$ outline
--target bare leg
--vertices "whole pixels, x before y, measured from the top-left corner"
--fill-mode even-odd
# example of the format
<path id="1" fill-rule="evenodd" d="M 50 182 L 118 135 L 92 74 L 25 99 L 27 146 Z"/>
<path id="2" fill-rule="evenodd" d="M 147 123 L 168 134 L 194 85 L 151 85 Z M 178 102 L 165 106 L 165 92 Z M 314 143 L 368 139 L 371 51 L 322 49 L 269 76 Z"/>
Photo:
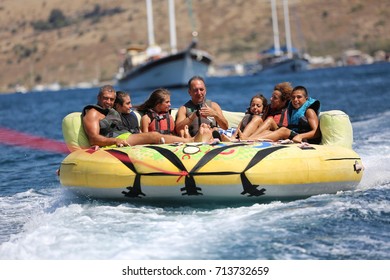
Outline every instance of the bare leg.
<path id="1" fill-rule="evenodd" d="M 288 139 L 290 135 L 291 130 L 285 127 L 282 127 L 274 131 L 268 131 L 262 134 L 260 138 L 263 137 L 271 140 L 275 142 L 276 141 L 281 140 Z"/>
<path id="2" fill-rule="evenodd" d="M 133 145 L 153 144 L 168 143 L 181 142 L 185 142 L 185 143 L 197 141 L 202 142 L 209 142 L 212 138 L 212 134 L 210 129 L 205 123 L 203 127 L 203 124 L 194 138 L 185 138 L 177 136 L 171 135 L 164 135 L 157 132 L 149 132 L 137 134 L 133 134 L 128 137 L 126 141 L 130 145 L 135 146 Z"/>
<path id="3" fill-rule="evenodd" d="M 202 123 L 197 134 L 195 136 L 193 140 L 193 141 L 198 142 L 208 143 L 209 142 L 213 139 L 212 134 L 212 129 L 206 124 Z"/>
<path id="4" fill-rule="evenodd" d="M 251 136 L 251 135 L 257 131 L 258 127 L 262 125 L 263 123 L 263 121 L 261 117 L 257 115 L 256 115 L 252 117 L 252 119 L 246 126 L 242 132 L 242 137 L 247 138 Z"/>
<path id="5" fill-rule="evenodd" d="M 185 125 L 184 128 L 183 133 L 183 137 L 186 138 L 191 138 L 189 131 L 188 125 Z"/>
<path id="6" fill-rule="evenodd" d="M 163 138 L 165 142 L 165 143 L 182 142 L 190 142 L 194 140 L 192 139 L 182 138 L 182 137 L 171 135 L 164 135 L 157 132 L 145 132 L 147 133 L 134 134 L 130 135 L 127 139 L 128 144 L 134 146 L 132 145 L 153 144 L 158 144 L 164 142 L 160 139 Z"/>
<path id="7" fill-rule="evenodd" d="M 221 136 L 222 143 L 223 142 L 229 142 L 233 141 L 233 139 L 222 133 Z"/>
<path id="8" fill-rule="evenodd" d="M 191 138 L 191 134 L 190 136 L 188 125 L 185 125 L 184 128 L 179 131 L 179 136 L 185 138 Z"/>
<path id="9" fill-rule="evenodd" d="M 258 128 L 249 138 L 250 139 L 258 139 L 263 137 L 269 133 L 269 132 L 274 131 L 278 129 L 278 127 L 273 118 L 267 118 Z"/>
<path id="10" fill-rule="evenodd" d="M 230 137 L 223 133 L 220 133 L 220 140 L 223 142 L 231 142 L 236 140 L 237 138 L 238 133 L 239 131 L 241 132 L 238 127 L 234 132 L 231 137 Z"/>
<path id="11" fill-rule="evenodd" d="M 241 126 L 238 126 L 236 130 L 234 132 L 231 137 L 229 137 L 226 135 L 222 133 L 221 136 L 221 140 L 224 142 L 230 142 L 235 140 L 236 138 L 237 140 L 238 135 L 238 131 L 240 131 L 239 127 Z"/>
<path id="12" fill-rule="evenodd" d="M 251 136 L 247 136 L 242 133 L 241 130 L 237 130 L 237 134 L 239 139 L 242 140 L 252 139 Z"/>
<path id="13" fill-rule="evenodd" d="M 275 130 L 278 128 L 273 118 L 267 118 L 260 127 L 256 130 L 256 134 L 259 134 L 263 132 L 263 131 L 270 130 L 274 131 Z"/>

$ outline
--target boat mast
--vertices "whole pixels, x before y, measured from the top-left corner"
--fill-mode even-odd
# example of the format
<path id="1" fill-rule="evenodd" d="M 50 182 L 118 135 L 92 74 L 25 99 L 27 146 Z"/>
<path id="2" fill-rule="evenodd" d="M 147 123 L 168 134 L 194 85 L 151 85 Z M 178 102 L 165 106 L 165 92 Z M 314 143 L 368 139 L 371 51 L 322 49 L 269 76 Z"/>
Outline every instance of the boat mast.
<path id="1" fill-rule="evenodd" d="M 177 43 L 176 32 L 175 13 L 175 5 L 174 0 L 170 0 L 168 1 L 169 11 L 169 17 L 170 35 L 170 39 L 171 53 L 177 53 Z"/>
<path id="2" fill-rule="evenodd" d="M 272 17 L 273 28 L 274 42 L 274 47 L 275 55 L 277 56 L 281 55 L 280 45 L 279 36 L 278 21 L 276 7 L 276 0 L 269 0 L 271 1 Z"/>
<path id="3" fill-rule="evenodd" d="M 152 5 L 152 0 L 146 0 L 147 12 L 147 16 L 148 34 L 148 42 L 149 46 L 153 46 L 155 45 L 154 28 L 153 18 Z"/>
<path id="4" fill-rule="evenodd" d="M 192 31 L 192 42 L 195 42 L 196 44 L 197 40 L 198 32 L 196 30 L 196 25 L 193 13 L 192 5 L 192 1 L 191 0 L 187 0 L 187 6 L 190 19 L 191 23 Z"/>
<path id="5" fill-rule="evenodd" d="M 284 17 L 285 27 L 286 38 L 287 56 L 290 58 L 292 58 L 293 54 L 292 49 L 291 32 L 290 28 L 289 13 L 288 0 L 283 0 Z"/>

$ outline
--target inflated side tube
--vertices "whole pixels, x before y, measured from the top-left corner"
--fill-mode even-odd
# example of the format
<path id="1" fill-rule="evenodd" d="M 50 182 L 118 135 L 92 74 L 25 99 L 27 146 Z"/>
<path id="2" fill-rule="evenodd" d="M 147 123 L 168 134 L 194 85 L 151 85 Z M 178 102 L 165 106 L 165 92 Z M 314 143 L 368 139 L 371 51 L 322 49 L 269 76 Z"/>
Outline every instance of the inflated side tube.
<path id="1" fill-rule="evenodd" d="M 352 125 L 349 118 L 347 114 L 342 111 L 338 110 L 332 110 L 321 113 L 320 118 L 320 129 L 322 134 L 322 138 L 321 145 L 332 145 L 339 146 L 347 148 L 352 149 L 353 137 L 353 132 Z"/>
<path id="2" fill-rule="evenodd" d="M 82 124 L 82 118 L 80 112 L 69 113 L 63 120 L 62 123 L 62 130 L 65 142 L 70 152 L 72 152 L 81 149 L 85 149 L 90 147 L 89 141 Z"/>

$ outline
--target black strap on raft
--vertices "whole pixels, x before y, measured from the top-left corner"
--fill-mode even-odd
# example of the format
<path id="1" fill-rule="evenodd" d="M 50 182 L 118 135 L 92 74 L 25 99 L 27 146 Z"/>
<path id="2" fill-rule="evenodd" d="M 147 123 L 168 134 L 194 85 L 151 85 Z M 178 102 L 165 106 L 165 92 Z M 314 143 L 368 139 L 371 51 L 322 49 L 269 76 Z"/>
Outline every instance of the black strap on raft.
<path id="1" fill-rule="evenodd" d="M 157 151 L 168 160 L 181 171 L 185 171 L 188 175 L 185 178 L 185 187 L 179 189 L 183 192 L 182 195 L 189 195 L 187 196 L 196 195 L 203 195 L 201 192 L 201 188 L 196 186 L 194 176 L 199 175 L 196 171 L 212 160 L 212 159 L 223 151 L 227 149 L 245 145 L 241 143 L 233 145 L 220 147 L 212 150 L 205 154 L 192 169 L 193 170 L 188 171 L 184 165 L 178 157 L 171 151 L 160 146 L 144 146 L 147 148 L 153 149 Z M 164 174 L 158 173 L 156 174 L 160 176 Z M 153 174 L 147 174 L 150 175 L 155 175 Z"/>
<path id="2" fill-rule="evenodd" d="M 215 157 L 222 152 L 227 149 L 248 145 L 244 143 L 238 143 L 240 144 L 228 145 L 216 148 L 210 151 L 204 155 L 189 172 L 176 154 L 171 151 L 160 146 L 144 146 L 144 148 L 152 149 L 158 152 L 172 163 L 176 167 L 181 171 L 183 171 L 188 174 L 185 178 L 185 187 L 181 188 L 182 194 L 190 196 L 195 195 L 202 195 L 202 189 L 196 186 L 194 176 L 209 175 L 223 175 L 240 174 L 243 190 L 242 195 L 255 196 L 259 196 L 264 195 L 265 189 L 257 189 L 260 185 L 252 185 L 245 174 L 245 172 L 254 166 L 270 154 L 282 148 L 287 148 L 287 146 L 275 146 L 268 148 L 259 150 L 253 157 L 243 171 L 208 172 L 202 173 L 198 173 L 197 171 L 207 164 Z M 140 197 L 140 195 L 146 196 L 141 190 L 140 179 L 141 175 L 156 176 L 173 176 L 169 174 L 160 173 L 160 172 L 144 174 L 139 174 L 132 163 L 129 157 L 126 153 L 116 150 L 106 150 L 112 155 L 119 159 L 124 164 L 136 174 L 136 175 L 133 185 L 128 187 L 129 192 L 121 192 L 128 197 Z M 122 159 L 125 155 L 126 160 Z"/>
<path id="3" fill-rule="evenodd" d="M 163 148 L 159 146 L 145 146 L 148 148 L 153 149 L 157 151 L 166 158 L 181 171 L 185 171 L 189 174 L 185 177 L 185 187 L 180 190 L 185 192 L 181 194 L 183 195 L 204 195 L 200 192 L 202 188 L 196 187 L 195 181 L 193 175 L 188 172 L 187 172 L 186 168 L 179 158 L 171 151 L 167 149 Z M 162 174 L 157 174 L 160 175 Z"/>
<path id="4" fill-rule="evenodd" d="M 258 151 L 248 164 L 244 170 L 240 175 L 244 191 L 240 193 L 243 195 L 248 194 L 250 195 L 248 196 L 260 196 L 264 194 L 265 193 L 265 189 L 263 188 L 259 190 L 257 188 L 260 186 L 251 184 L 247 177 L 246 178 L 245 172 L 254 166 L 263 159 L 270 154 L 280 149 L 285 148 L 287 147 L 285 146 L 275 146 L 273 147 L 261 150 Z"/>
<path id="5" fill-rule="evenodd" d="M 222 152 L 227 149 L 245 145 L 247 144 L 245 144 L 239 143 L 241 144 L 229 145 L 225 146 L 216 148 L 212 150 L 205 154 L 189 172 L 188 179 L 188 181 L 186 177 L 185 186 L 185 187 L 181 189 L 181 191 L 185 190 L 187 192 L 183 194 L 193 195 L 193 191 L 194 189 L 198 189 L 202 190 L 198 187 L 197 188 L 195 183 L 194 176 L 195 175 L 200 175 L 196 172 L 209 162 L 215 157 Z M 215 172 L 212 174 L 216 174 Z"/>
<path id="6" fill-rule="evenodd" d="M 137 171 L 134 166 L 129 157 L 127 153 L 120 151 L 112 149 L 113 150 L 107 150 L 105 151 L 109 153 L 118 159 L 131 170 L 136 174 L 133 185 L 126 188 L 130 191 L 126 192 L 124 191 L 121 193 L 124 194 L 126 198 L 127 197 L 133 197 L 140 198 L 140 195 L 145 196 L 145 195 L 141 190 L 140 178 L 141 176 Z"/>
<path id="7" fill-rule="evenodd" d="M 194 173 L 199 169 L 205 165 L 210 161 L 216 156 L 225 150 L 230 148 L 234 148 L 239 146 L 243 146 L 247 144 L 242 143 L 238 143 L 240 144 L 229 145 L 216 148 L 210 151 L 203 156 L 192 169 L 192 170 L 189 172 L 193 174 Z"/>
<path id="8" fill-rule="evenodd" d="M 270 148 L 259 150 L 251 160 L 242 172 L 212 172 L 213 175 L 219 174 L 223 175 L 234 174 L 240 174 L 240 176 L 243 188 L 243 192 L 241 192 L 242 195 L 249 194 L 249 196 L 259 196 L 264 195 L 265 189 L 258 190 L 259 185 L 255 185 L 251 184 L 247 177 L 246 178 L 245 172 L 254 166 L 267 156 L 272 153 L 280 149 L 288 147 L 286 146 L 275 146 Z M 189 173 L 194 176 L 196 171 L 202 167 L 210 161 L 216 156 L 224 150 L 240 146 L 247 145 L 245 144 L 238 144 L 234 145 L 230 145 L 214 149 L 210 151 L 202 157 Z M 202 175 L 198 173 L 197 175 Z"/>

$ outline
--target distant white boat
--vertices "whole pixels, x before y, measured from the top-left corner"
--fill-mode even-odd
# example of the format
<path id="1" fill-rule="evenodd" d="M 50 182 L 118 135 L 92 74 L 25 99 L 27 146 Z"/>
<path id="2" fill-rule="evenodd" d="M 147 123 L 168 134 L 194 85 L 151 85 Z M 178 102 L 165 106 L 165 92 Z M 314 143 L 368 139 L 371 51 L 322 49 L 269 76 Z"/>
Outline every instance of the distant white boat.
<path id="1" fill-rule="evenodd" d="M 300 71 L 307 70 L 309 65 L 309 61 L 301 56 L 297 50 L 293 48 L 291 38 L 291 33 L 289 21 L 288 0 L 283 0 L 284 16 L 286 39 L 286 46 L 282 47 L 280 46 L 279 35 L 278 22 L 276 8 L 276 0 L 271 0 L 272 17 L 274 40 L 274 46 L 267 50 L 260 52 L 258 60 L 259 64 L 258 66 L 257 73 L 280 73 L 278 74 L 296 72 Z"/>
<path id="2" fill-rule="evenodd" d="M 306 59 L 299 56 L 298 52 L 293 52 L 291 56 L 285 54 L 284 48 L 281 48 L 281 52 L 277 56 L 274 48 L 272 48 L 259 53 L 259 64 L 258 71 L 262 73 L 279 73 L 279 74 L 295 72 L 303 71 L 308 69 L 309 61 Z"/>
<path id="3" fill-rule="evenodd" d="M 211 55 L 203 50 L 196 49 L 196 32 L 193 32 L 194 38 L 190 45 L 184 50 L 178 52 L 176 48 L 176 37 L 174 7 L 173 0 L 169 0 L 169 8 L 171 43 L 171 49 L 170 53 L 163 52 L 159 46 L 155 44 L 154 37 L 153 24 L 152 5 L 151 0 L 147 0 L 148 35 L 149 43 L 149 47 L 145 49 L 138 47 L 130 47 L 124 51 L 124 61 L 115 77 L 118 87 L 130 90 L 163 87 L 178 87 L 185 86 L 190 78 L 195 75 L 206 76 L 210 65 L 212 61 Z"/>
<path id="4" fill-rule="evenodd" d="M 61 90 L 61 85 L 57 82 L 53 82 L 55 83 L 48 84 L 46 87 L 47 90 L 52 91 L 57 91 Z"/>
<path id="5" fill-rule="evenodd" d="M 25 86 L 17 84 L 15 87 L 15 93 L 19 93 L 23 94 L 28 93 L 28 90 Z"/>
<path id="6" fill-rule="evenodd" d="M 48 84 L 39 84 L 35 85 L 32 89 L 33 92 L 50 91 L 59 91 L 61 89 L 61 85 L 59 83 L 55 82 L 54 83 Z"/>

